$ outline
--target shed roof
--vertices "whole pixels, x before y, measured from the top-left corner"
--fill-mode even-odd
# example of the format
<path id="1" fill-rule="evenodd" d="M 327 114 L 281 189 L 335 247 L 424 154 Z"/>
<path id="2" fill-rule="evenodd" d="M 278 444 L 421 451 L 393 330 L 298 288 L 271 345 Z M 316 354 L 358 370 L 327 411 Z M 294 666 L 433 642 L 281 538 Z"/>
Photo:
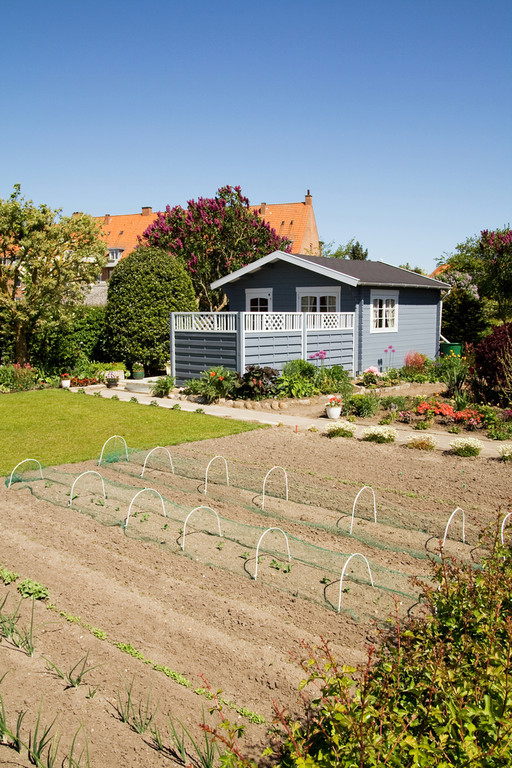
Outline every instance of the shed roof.
<path id="1" fill-rule="evenodd" d="M 354 286 L 383 286 L 427 288 L 440 290 L 449 287 L 445 283 L 417 273 L 381 262 L 362 260 L 347 260 L 324 257 L 318 257 L 301 254 L 288 254 L 278 250 L 212 283 L 211 288 L 216 289 L 242 278 L 262 268 L 267 264 L 279 261 L 283 261 L 340 282 Z"/>

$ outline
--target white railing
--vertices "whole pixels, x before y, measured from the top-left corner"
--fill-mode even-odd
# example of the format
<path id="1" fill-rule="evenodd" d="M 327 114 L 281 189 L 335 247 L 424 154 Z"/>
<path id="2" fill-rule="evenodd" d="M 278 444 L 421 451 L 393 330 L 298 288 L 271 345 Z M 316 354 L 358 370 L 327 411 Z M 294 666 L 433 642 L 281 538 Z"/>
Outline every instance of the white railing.
<path id="1" fill-rule="evenodd" d="M 325 313 L 321 312 L 317 313 L 310 312 L 306 314 L 306 330 L 342 330 L 346 329 L 351 330 L 354 328 L 354 319 L 355 313 Z"/>
<path id="2" fill-rule="evenodd" d="M 174 318 L 174 327 L 175 331 L 218 332 L 237 332 L 237 313 L 233 312 L 208 312 L 206 313 L 175 313 Z"/>
<path id="3" fill-rule="evenodd" d="M 354 313 L 335 313 L 269 312 L 243 312 L 244 329 L 246 333 L 271 332 L 301 332 L 303 328 L 304 314 L 306 331 L 354 330 Z M 237 312 L 205 312 L 203 313 L 174 313 L 174 331 L 211 332 L 237 332 Z"/>
<path id="4" fill-rule="evenodd" d="M 274 332 L 301 331 L 302 327 L 302 313 L 279 313 L 275 312 L 269 313 L 260 313 L 248 312 L 244 314 L 244 328 L 246 332 L 266 332 L 264 331 Z"/>

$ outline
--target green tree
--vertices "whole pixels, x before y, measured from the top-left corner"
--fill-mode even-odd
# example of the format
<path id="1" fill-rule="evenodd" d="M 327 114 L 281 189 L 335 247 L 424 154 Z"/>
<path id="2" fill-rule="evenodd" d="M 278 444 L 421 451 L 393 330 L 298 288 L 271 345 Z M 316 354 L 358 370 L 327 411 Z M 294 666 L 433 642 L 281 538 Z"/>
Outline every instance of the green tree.
<path id="1" fill-rule="evenodd" d="M 0 199 L 0 315 L 2 319 L 2 347 L 7 348 L 13 342 L 15 360 L 19 363 L 26 363 L 29 343 L 34 334 L 46 332 L 50 326 L 56 329 L 68 327 L 75 306 L 82 305 L 85 287 L 96 280 L 105 261 L 105 246 L 99 235 L 99 228 L 90 216 L 84 215 L 60 217 L 60 210 L 53 210 L 44 204 L 37 206 L 21 196 L 20 185 L 16 185 L 8 201 Z"/>
<path id="2" fill-rule="evenodd" d="M 505 323 L 512 318 L 512 231 L 509 226 L 495 231 L 483 230 L 480 235 L 471 237 L 456 246 L 454 253 L 445 255 L 442 260 L 448 263 L 451 269 L 469 273 L 477 286 L 480 297 L 496 302 L 497 316 Z"/>
<path id="3" fill-rule="evenodd" d="M 166 251 L 153 247 L 140 246 L 116 266 L 109 283 L 106 313 L 106 323 L 109 353 L 113 359 L 120 359 L 130 366 L 135 362 L 142 362 L 146 367 L 161 368 L 169 358 L 169 316 L 171 311 L 194 311 L 197 307 L 191 279 L 181 259 L 171 257 Z"/>
<path id="4" fill-rule="evenodd" d="M 352 245 L 349 251 L 349 259 L 354 260 L 366 260 L 368 257 L 368 249 L 363 249 L 362 245 L 357 240 L 356 243 Z"/>
<path id="5" fill-rule="evenodd" d="M 413 267 L 407 261 L 407 263 L 399 265 L 399 268 L 408 270 L 409 271 L 422 275 L 428 276 L 427 272 L 420 267 L 419 266 Z"/>
<path id="6" fill-rule="evenodd" d="M 222 309 L 228 301 L 223 292 L 210 290 L 210 283 L 278 249 L 289 251 L 290 241 L 281 237 L 250 208 L 249 200 L 242 195 L 240 187 L 227 186 L 219 189 L 215 197 L 210 199 L 201 198 L 189 201 L 186 209 L 178 206 L 160 213 L 143 234 L 142 244 L 165 250 L 172 256 L 181 258 L 190 274 L 200 309 L 212 311 Z"/>
<path id="7" fill-rule="evenodd" d="M 455 286 L 443 301 L 442 328 L 442 334 L 451 341 L 459 343 L 476 344 L 481 340 L 488 327 L 488 321 L 486 317 L 484 306 L 482 301 L 469 291 L 459 288 Z"/>
<path id="8" fill-rule="evenodd" d="M 327 242 L 320 241 L 321 256 L 330 258 L 347 259 L 349 258 L 350 251 L 355 242 L 355 238 L 353 238 L 344 245 L 340 244 L 336 247 L 334 241 Z"/>

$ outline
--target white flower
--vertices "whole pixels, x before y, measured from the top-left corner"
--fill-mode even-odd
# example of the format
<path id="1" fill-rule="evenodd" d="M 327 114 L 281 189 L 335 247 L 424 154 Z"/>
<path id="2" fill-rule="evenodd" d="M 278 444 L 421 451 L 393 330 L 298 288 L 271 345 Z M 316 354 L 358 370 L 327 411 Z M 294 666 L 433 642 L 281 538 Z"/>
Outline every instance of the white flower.
<path id="1" fill-rule="evenodd" d="M 421 449 L 426 450 L 434 450 L 437 445 L 437 441 L 435 437 L 431 435 L 415 435 L 410 437 L 408 443 L 408 447 Z"/>
<path id="2" fill-rule="evenodd" d="M 483 446 L 482 442 L 475 438 L 458 438 L 450 442 L 450 447 L 452 448 L 453 452 L 460 456 L 478 456 Z"/>
<path id="3" fill-rule="evenodd" d="M 507 461 L 512 460 L 512 443 L 507 443 L 500 445 L 497 449 L 503 461 Z"/>
<path id="4" fill-rule="evenodd" d="M 338 431 L 340 429 L 348 431 L 354 434 L 356 429 L 356 425 L 348 421 L 341 419 L 343 420 L 337 420 L 333 422 L 327 426 L 327 434 L 334 431 Z"/>
<path id="5" fill-rule="evenodd" d="M 367 441 L 380 442 L 394 442 L 397 436 L 397 430 L 388 426 L 379 426 L 366 427 L 362 434 L 362 439 Z"/>

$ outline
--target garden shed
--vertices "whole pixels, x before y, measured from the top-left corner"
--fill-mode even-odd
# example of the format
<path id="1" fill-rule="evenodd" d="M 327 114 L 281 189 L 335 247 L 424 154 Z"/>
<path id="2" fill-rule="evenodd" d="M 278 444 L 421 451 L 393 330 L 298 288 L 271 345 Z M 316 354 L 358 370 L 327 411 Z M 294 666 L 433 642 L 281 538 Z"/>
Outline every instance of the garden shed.
<path id="1" fill-rule="evenodd" d="M 346 260 L 276 251 L 212 283 L 211 288 L 222 288 L 228 297 L 229 312 L 171 313 L 171 370 L 179 382 L 196 377 L 209 366 L 222 364 L 242 373 L 249 364 L 268 365 L 281 370 L 287 361 L 298 358 L 307 359 L 321 351 L 325 352 L 324 366 L 340 364 L 355 375 L 372 365 L 383 369 L 402 366 L 407 351 L 416 351 L 434 358 L 438 355 L 441 325 L 442 291 L 450 286 L 442 282 L 383 262 Z"/>

